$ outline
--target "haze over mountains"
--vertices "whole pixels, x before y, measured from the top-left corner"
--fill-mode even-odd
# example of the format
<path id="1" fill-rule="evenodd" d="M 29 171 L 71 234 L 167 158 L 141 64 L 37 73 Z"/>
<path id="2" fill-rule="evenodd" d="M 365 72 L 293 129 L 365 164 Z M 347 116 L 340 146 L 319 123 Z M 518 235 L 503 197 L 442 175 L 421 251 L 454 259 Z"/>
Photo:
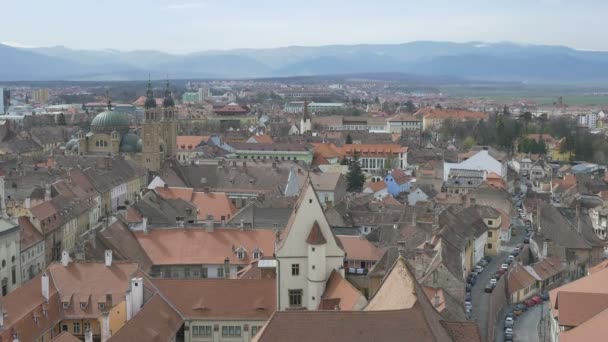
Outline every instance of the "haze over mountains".
<path id="1" fill-rule="evenodd" d="M 509 81 L 539 83 L 595 83 L 608 84 L 608 52 L 582 51 L 561 46 L 525 45 L 510 43 L 486 43 L 412 42 L 401 44 L 337 45 L 313 47 L 294 46 L 270 49 L 241 49 L 222 51 L 207 51 L 181 55 L 152 51 L 75 50 L 64 47 L 32 48 L 18 48 L 0 44 L 0 80 L 10 81 L 63 80 L 129 80 L 146 79 L 149 72 L 157 79 L 167 74 L 172 78 L 251 78 L 388 72 L 403 73 L 425 76 L 445 76 L 460 79 L 494 81 Z"/>

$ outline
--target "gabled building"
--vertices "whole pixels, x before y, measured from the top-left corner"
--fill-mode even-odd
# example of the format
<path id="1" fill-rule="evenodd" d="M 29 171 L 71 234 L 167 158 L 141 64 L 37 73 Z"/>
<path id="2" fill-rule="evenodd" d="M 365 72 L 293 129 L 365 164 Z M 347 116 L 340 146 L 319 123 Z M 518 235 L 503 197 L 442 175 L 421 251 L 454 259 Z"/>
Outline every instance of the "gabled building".
<path id="1" fill-rule="evenodd" d="M 399 169 L 391 169 L 388 173 L 384 178 L 384 182 L 386 183 L 389 193 L 394 197 L 398 197 L 399 195 L 410 191 L 411 184 L 415 182 L 415 179 L 412 177 L 407 175 L 403 170 Z"/>
<path id="2" fill-rule="evenodd" d="M 333 234 L 323 211 L 322 205 L 314 189 L 310 179 L 307 178 L 286 227 L 281 233 L 276 243 L 275 256 L 278 262 L 277 276 L 278 300 L 278 310 L 297 309 L 307 309 L 312 310 L 318 308 L 325 290 L 327 281 L 335 269 L 344 277 L 344 264 L 345 252 L 340 242 Z"/>

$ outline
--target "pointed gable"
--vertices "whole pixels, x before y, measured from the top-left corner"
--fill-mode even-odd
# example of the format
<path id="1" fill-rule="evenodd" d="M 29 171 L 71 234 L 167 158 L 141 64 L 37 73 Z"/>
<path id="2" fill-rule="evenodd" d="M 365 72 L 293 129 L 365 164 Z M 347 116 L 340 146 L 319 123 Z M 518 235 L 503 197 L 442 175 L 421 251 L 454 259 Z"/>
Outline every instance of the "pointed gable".
<path id="1" fill-rule="evenodd" d="M 327 251 L 327 255 L 336 256 L 344 256 L 344 251 L 340 243 L 331 230 L 319 199 L 308 176 L 304 184 L 286 227 L 282 232 L 276 246 L 276 251 L 278 256 L 303 256 L 308 255 L 307 248 L 307 242 L 309 238 L 316 242 L 325 241 Z"/>
<path id="2" fill-rule="evenodd" d="M 312 229 L 311 229 L 307 239 L 306 242 L 311 245 L 319 245 L 326 244 L 326 240 L 322 233 L 318 223 L 316 220 L 313 224 Z"/>
<path id="3" fill-rule="evenodd" d="M 367 311 L 390 310 L 399 310 L 412 308 L 418 302 L 416 287 L 416 281 L 414 275 L 409 269 L 404 258 L 400 255 L 395 262 L 390 270 L 384 278 L 379 288 L 365 309 Z"/>

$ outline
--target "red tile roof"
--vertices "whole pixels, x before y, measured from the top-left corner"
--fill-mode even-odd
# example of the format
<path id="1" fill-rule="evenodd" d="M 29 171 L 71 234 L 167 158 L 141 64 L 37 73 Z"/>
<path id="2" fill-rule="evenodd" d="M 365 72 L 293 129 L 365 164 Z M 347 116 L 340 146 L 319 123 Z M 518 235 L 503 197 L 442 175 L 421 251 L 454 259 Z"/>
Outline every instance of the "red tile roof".
<path id="1" fill-rule="evenodd" d="M 263 255 L 272 255 L 274 251 L 275 233 L 271 230 L 252 230 L 216 229 L 212 232 L 202 229 L 173 229 L 152 229 L 147 235 L 142 232 L 134 232 L 135 236 L 139 243 L 154 265 L 214 264 L 218 265 L 223 264 L 225 259 L 229 259 L 230 264 L 248 265 L 253 259 L 253 251 L 259 248 Z M 244 259 L 238 259 L 235 250 L 242 247 L 247 251 Z"/>
<path id="2" fill-rule="evenodd" d="M 18 222 L 21 228 L 20 243 L 20 248 L 22 252 L 43 240 L 43 237 L 37 229 L 30 222 L 29 218 L 25 217 L 19 217 Z"/>
<path id="3" fill-rule="evenodd" d="M 315 245 L 319 245 L 326 244 L 326 240 L 322 233 L 318 223 L 319 222 L 315 221 L 311 229 L 306 241 L 308 244 Z"/>
<path id="4" fill-rule="evenodd" d="M 319 310 L 336 310 L 337 307 L 340 310 L 360 310 L 367 302 L 362 294 L 347 280 L 336 270 L 334 268 L 327 282 L 326 287 L 319 306 Z"/>
<path id="5" fill-rule="evenodd" d="M 194 149 L 202 143 L 207 141 L 210 138 L 207 136 L 177 136 L 176 139 L 176 148 L 179 150 L 192 150 Z"/>
<path id="6" fill-rule="evenodd" d="M 273 140 L 271 136 L 267 135 L 259 135 L 257 136 L 253 136 L 252 138 L 258 142 L 256 143 L 263 143 L 272 144 L 273 142 Z"/>
<path id="7" fill-rule="evenodd" d="M 261 320 L 266 321 L 276 309 L 276 279 L 205 279 L 187 280 L 157 279 L 152 282 L 177 310 L 187 319 L 210 319 L 219 320 L 223 319 L 234 320 Z"/>
<path id="8" fill-rule="evenodd" d="M 419 117 L 423 117 L 429 119 L 445 119 L 450 118 L 458 120 L 469 119 L 487 119 L 487 113 L 479 112 L 457 109 L 440 109 L 431 107 L 427 107 L 421 109 L 413 115 Z"/>
<path id="9" fill-rule="evenodd" d="M 228 221 L 238 210 L 226 193 L 220 192 L 211 192 L 207 193 L 201 192 L 196 192 L 191 188 L 167 187 L 157 187 L 155 190 L 160 196 L 167 199 L 171 198 L 176 199 L 181 199 L 194 204 L 198 210 L 197 219 L 202 220 L 207 219 L 208 215 L 212 215 L 215 221 L 221 221 L 222 219 Z"/>
<path id="10" fill-rule="evenodd" d="M 408 152 L 408 148 L 395 144 L 347 144 L 342 147 L 345 155 L 352 156 L 356 152 L 361 156 L 373 156 L 377 157 L 384 156 L 391 156 L 395 154 Z"/>
<path id="11" fill-rule="evenodd" d="M 346 256 L 346 260 L 377 261 L 384 255 L 384 250 L 375 246 L 365 238 L 361 236 L 356 236 L 338 235 L 337 237 L 341 242 L 347 255 Z"/>

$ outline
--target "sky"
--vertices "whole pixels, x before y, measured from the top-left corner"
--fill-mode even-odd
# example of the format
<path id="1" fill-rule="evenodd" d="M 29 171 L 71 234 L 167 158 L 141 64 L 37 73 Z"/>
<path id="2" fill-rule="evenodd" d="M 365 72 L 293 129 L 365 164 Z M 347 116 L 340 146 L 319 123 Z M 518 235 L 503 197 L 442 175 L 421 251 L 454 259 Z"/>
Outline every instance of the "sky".
<path id="1" fill-rule="evenodd" d="M 0 42 L 18 47 L 63 46 L 80 49 L 157 50 L 174 53 L 241 48 L 269 48 L 293 45 L 310 46 L 335 44 L 398 43 L 423 40 L 463 42 L 473 41 L 494 42 L 507 41 L 521 43 L 563 45 L 579 49 L 608 51 L 606 16 L 608 12 L 608 1 L 603 0 L 329 0 L 65 0 L 5 0 L 0 4 L 3 14 L 0 23 Z"/>

